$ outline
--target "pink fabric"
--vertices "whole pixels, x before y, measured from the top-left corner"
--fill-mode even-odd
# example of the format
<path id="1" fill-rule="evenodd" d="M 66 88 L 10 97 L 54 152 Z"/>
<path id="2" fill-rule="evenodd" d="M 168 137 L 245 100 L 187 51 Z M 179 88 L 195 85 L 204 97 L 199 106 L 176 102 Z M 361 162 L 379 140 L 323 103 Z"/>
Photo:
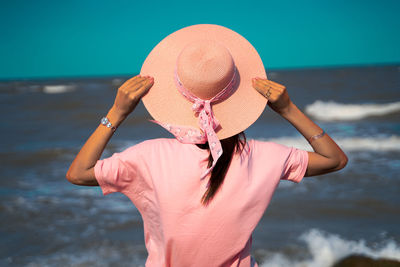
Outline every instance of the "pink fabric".
<path id="1" fill-rule="evenodd" d="M 235 154 L 222 185 L 208 206 L 204 206 L 200 203 L 206 181 L 197 179 L 207 165 L 209 152 L 191 144 L 183 144 L 175 139 L 160 138 L 144 141 L 102 160 L 98 160 L 94 168 L 96 178 L 104 195 L 119 192 L 126 195 L 136 207 L 142 216 L 144 228 L 144 239 L 148 254 L 146 267 L 161 266 L 185 267 L 220 266 L 258 266 L 251 254 L 252 233 L 265 211 L 280 180 L 285 179 L 298 183 L 303 179 L 308 163 L 308 155 L 307 151 L 270 142 L 248 139 L 246 150 L 241 155 Z"/>
<path id="2" fill-rule="evenodd" d="M 192 107 L 193 111 L 199 114 L 199 127 L 203 130 L 202 132 L 196 128 L 179 125 L 173 125 L 153 120 L 149 120 L 160 125 L 169 131 L 182 143 L 203 144 L 208 141 L 213 159 L 212 165 L 201 175 L 200 179 L 204 179 L 211 171 L 215 166 L 217 161 L 223 152 L 221 144 L 214 130 L 220 125 L 219 121 L 215 118 L 212 110 L 211 103 L 221 101 L 227 99 L 233 92 L 235 88 L 234 86 L 237 79 L 237 69 L 235 68 L 233 76 L 230 82 L 219 93 L 209 100 L 204 100 L 197 97 L 184 87 L 178 76 L 176 67 L 174 78 L 177 89 L 185 98 L 194 103 Z"/>

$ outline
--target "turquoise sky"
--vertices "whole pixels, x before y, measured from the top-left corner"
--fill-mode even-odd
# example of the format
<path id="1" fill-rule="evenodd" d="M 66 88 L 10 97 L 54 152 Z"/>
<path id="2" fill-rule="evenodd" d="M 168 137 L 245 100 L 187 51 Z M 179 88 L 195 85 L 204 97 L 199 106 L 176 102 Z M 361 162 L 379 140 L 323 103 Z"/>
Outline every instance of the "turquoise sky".
<path id="1" fill-rule="evenodd" d="M 185 26 L 202 23 L 218 24 L 232 29 L 245 37 L 258 51 L 267 70 L 272 69 L 371 64 L 398 64 L 400 60 L 400 1 L 340 1 L 287 1 L 283 0 L 265 1 L 111 1 L 54 1 L 25 1 L 14 0 L 0 2 L 0 79 L 73 77 L 82 76 L 137 75 L 147 55 L 157 43 L 169 34 Z"/>

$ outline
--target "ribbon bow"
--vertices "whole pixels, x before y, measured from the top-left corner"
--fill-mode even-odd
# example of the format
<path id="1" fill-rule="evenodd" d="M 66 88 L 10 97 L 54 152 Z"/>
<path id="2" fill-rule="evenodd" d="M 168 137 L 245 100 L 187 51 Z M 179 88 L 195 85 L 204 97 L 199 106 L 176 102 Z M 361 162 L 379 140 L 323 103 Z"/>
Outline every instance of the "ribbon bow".
<path id="1" fill-rule="evenodd" d="M 175 81 L 178 91 L 186 98 L 190 101 L 193 102 L 192 109 L 195 113 L 199 113 L 199 126 L 202 131 L 192 127 L 177 125 L 173 125 L 153 120 L 150 121 L 158 124 L 170 132 L 182 143 L 203 144 L 208 141 L 212 157 L 213 157 L 213 162 L 211 167 L 205 170 L 200 179 L 204 179 L 209 174 L 216 164 L 217 161 L 223 152 L 221 144 L 214 130 L 220 126 L 220 123 L 214 115 L 211 104 L 218 101 L 227 99 L 233 93 L 236 79 L 236 68 L 235 66 L 234 75 L 228 85 L 212 98 L 208 100 L 204 100 L 199 98 L 193 94 L 187 89 L 185 88 L 179 79 L 176 68 L 175 69 Z M 207 187 L 210 186 L 208 182 Z"/>
<path id="2" fill-rule="evenodd" d="M 220 124 L 216 117 L 215 117 L 211 107 L 211 103 L 210 100 L 206 100 L 196 99 L 195 102 L 192 107 L 192 110 L 199 114 L 199 118 L 200 126 L 204 131 L 205 129 L 204 121 L 205 123 L 206 121 L 206 125 L 210 125 L 213 129 L 216 129 Z M 212 125 L 209 124 L 212 123 Z"/>

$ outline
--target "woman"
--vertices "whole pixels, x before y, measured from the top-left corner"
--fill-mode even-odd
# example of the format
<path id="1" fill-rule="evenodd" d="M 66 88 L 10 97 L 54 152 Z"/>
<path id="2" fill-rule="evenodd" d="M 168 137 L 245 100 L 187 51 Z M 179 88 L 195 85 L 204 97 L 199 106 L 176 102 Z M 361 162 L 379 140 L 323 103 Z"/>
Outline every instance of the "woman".
<path id="1" fill-rule="evenodd" d="M 141 214 L 144 222 L 145 242 L 149 254 L 145 266 L 258 266 L 250 254 L 253 231 L 261 218 L 280 180 L 284 179 L 299 183 L 303 177 L 319 175 L 343 169 L 347 162 L 347 156 L 326 133 L 296 107 L 290 98 L 285 86 L 258 76 L 265 76 L 265 69 L 256 51 L 244 38 L 231 30 L 218 25 L 200 24 L 181 29 L 167 37 L 154 48 L 144 63 L 141 73 L 154 73 L 156 79 L 149 75 L 138 75 L 128 80 L 119 88 L 113 105 L 99 126 L 86 142 L 72 163 L 66 176 L 72 184 L 88 186 L 100 186 L 104 195 L 114 192 L 120 192 L 128 196 Z M 112 134 L 135 108 L 141 99 L 158 124 L 175 135 L 175 139 L 161 138 L 144 141 L 108 158 L 100 160 L 101 155 Z M 311 143 L 314 153 L 274 143 L 255 140 L 246 140 L 244 130 L 256 120 L 266 105 L 291 123 Z M 174 80 L 166 75 L 174 71 Z"/>

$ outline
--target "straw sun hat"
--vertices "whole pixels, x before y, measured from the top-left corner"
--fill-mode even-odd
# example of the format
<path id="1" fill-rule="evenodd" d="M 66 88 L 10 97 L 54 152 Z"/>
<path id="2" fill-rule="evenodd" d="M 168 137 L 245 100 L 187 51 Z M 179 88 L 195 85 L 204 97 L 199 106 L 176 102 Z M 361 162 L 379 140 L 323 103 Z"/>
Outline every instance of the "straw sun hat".
<path id="1" fill-rule="evenodd" d="M 223 26 L 211 24 L 197 24 L 180 29 L 168 35 L 154 47 L 145 60 L 140 71 L 141 76 L 149 75 L 154 77 L 154 83 L 148 92 L 142 98 L 144 106 L 155 120 L 166 125 L 182 125 L 200 129 L 200 124 L 199 114 L 193 110 L 193 103 L 186 98 L 178 87 L 180 85 L 197 97 L 204 100 L 210 99 L 217 94 L 228 85 L 232 87 L 228 96 L 225 96 L 223 100 L 211 103 L 213 115 L 220 124 L 214 132 L 219 139 L 224 139 L 243 131 L 256 121 L 263 111 L 268 100 L 253 88 L 251 80 L 254 77 L 267 78 L 266 73 L 262 60 L 254 47 L 244 37 L 232 30 Z"/>

